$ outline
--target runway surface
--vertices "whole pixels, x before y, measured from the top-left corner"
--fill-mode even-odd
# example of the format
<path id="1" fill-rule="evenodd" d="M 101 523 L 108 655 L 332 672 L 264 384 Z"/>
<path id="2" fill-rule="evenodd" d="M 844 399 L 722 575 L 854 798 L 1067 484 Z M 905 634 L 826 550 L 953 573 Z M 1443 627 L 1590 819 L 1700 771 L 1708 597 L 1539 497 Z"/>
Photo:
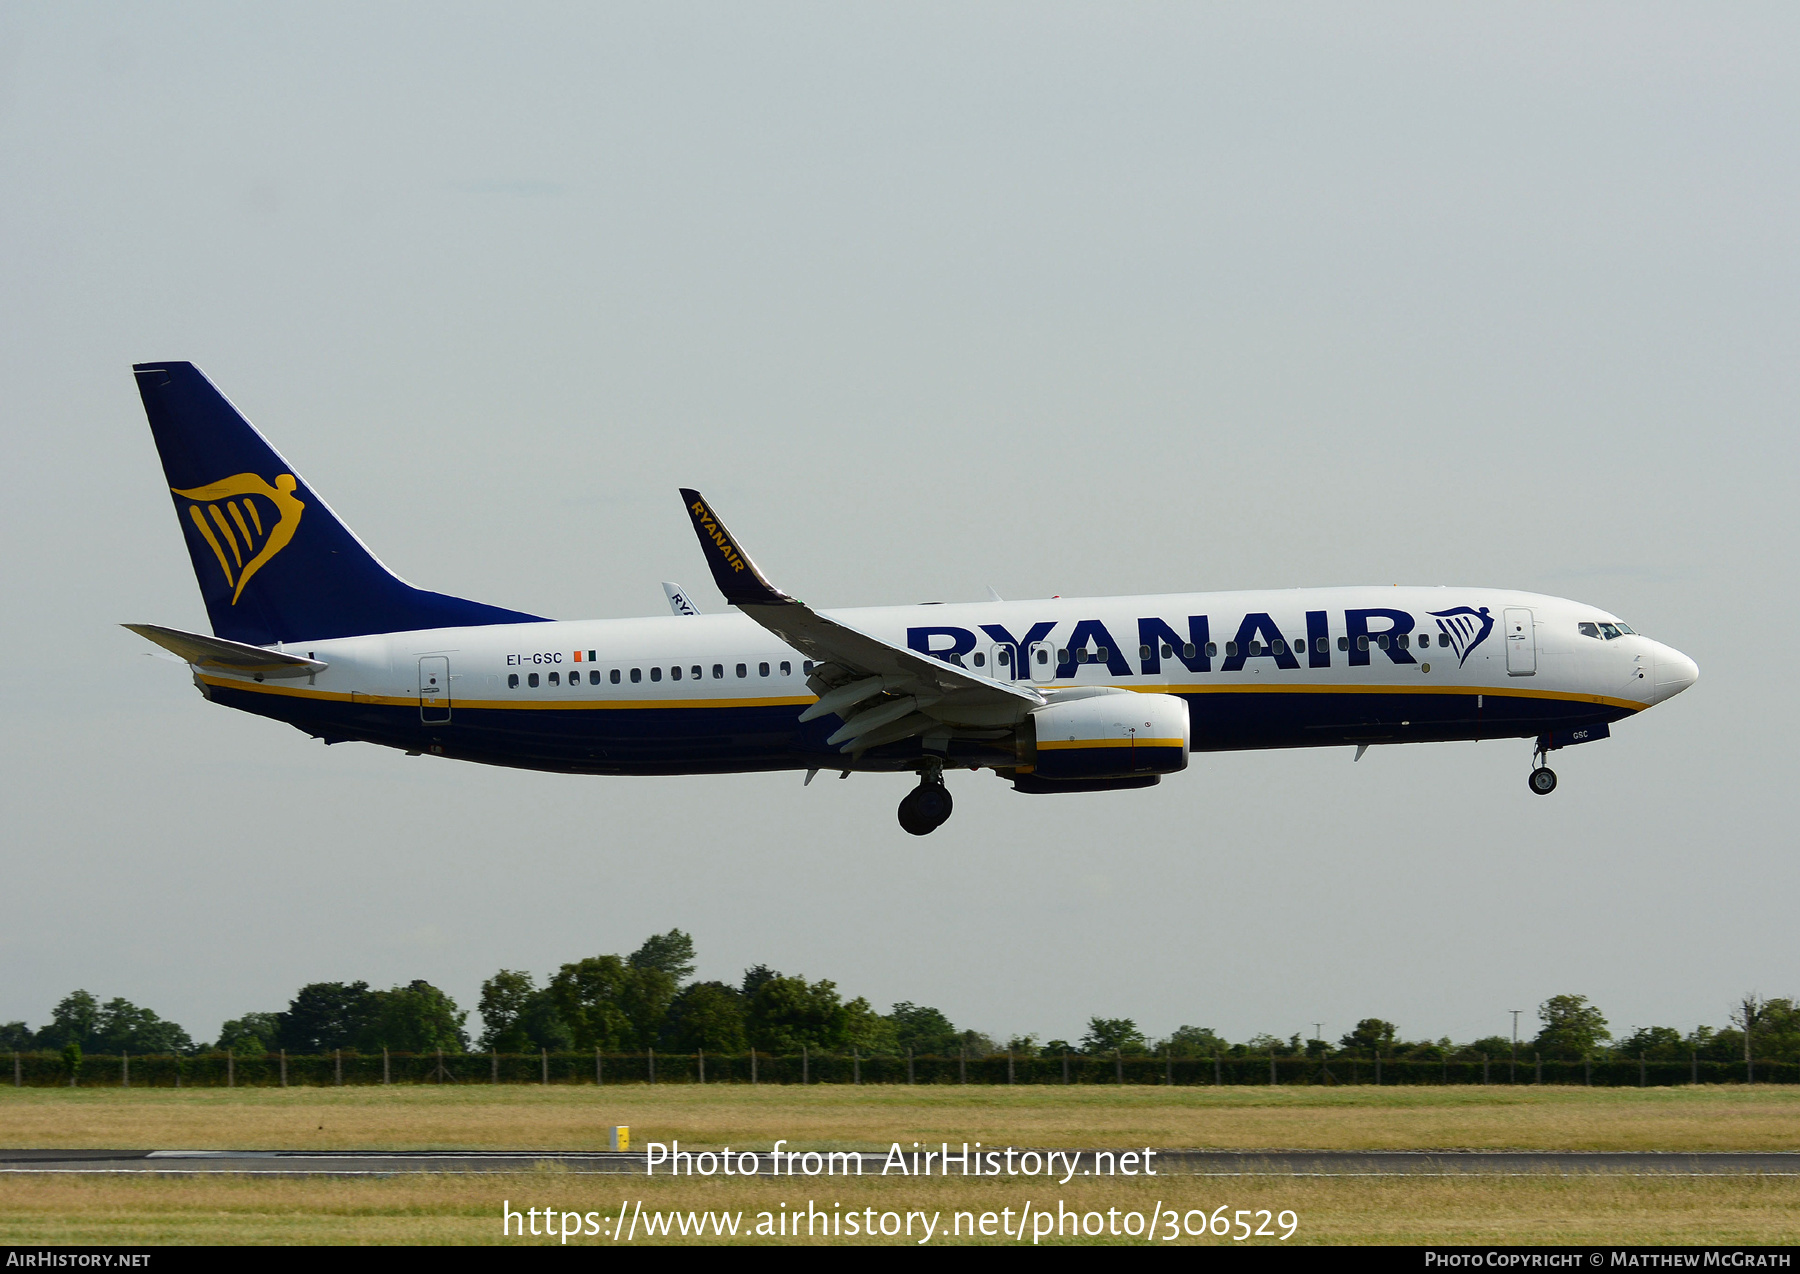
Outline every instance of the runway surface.
<path id="1" fill-rule="evenodd" d="M 1159 1175 L 1244 1176 L 1501 1176 L 1524 1175 L 1728 1176 L 1800 1176 L 1800 1153 L 1758 1152 L 1698 1153 L 1423 1151 L 1419 1152 L 1158 1150 L 1151 1162 Z M 150 1174 L 181 1175 L 211 1174 L 369 1176 L 429 1173 L 522 1173 L 548 1169 L 578 1173 L 646 1175 L 645 1152 L 487 1151 L 249 1151 L 0 1149 L 0 1173 Z M 1095 1154 L 1101 1155 L 1101 1175 L 1110 1176 L 1116 1151 L 1055 1151 L 1057 1179 L 1067 1174 L 1066 1155 L 1074 1158 L 1074 1176 L 1095 1175 Z M 834 1165 L 832 1175 L 881 1176 L 885 1156 L 879 1153 L 852 1154 Z M 821 1175 L 819 1159 L 776 1165 L 767 1152 L 755 1156 L 757 1175 Z M 751 1152 L 733 1152 L 734 1171 L 742 1176 Z M 667 1165 L 659 1163 L 654 1176 L 667 1175 Z M 953 1158 L 950 1176 L 960 1175 Z"/>

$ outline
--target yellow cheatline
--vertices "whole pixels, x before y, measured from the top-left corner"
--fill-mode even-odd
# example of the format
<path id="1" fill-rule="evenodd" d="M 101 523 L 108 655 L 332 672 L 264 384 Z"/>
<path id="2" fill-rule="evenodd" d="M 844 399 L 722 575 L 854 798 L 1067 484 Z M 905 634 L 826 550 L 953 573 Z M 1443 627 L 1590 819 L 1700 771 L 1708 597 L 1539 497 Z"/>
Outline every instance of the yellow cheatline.
<path id="1" fill-rule="evenodd" d="M 1429 688 L 1409 686 L 1257 686 L 1165 686 L 1125 687 L 1141 693 L 1195 694 L 1200 693 L 1311 693 L 1500 695 L 1588 703 L 1639 711 L 1648 706 L 1641 702 L 1600 696 L 1552 691 L 1485 687 Z M 813 695 L 732 699 L 597 700 L 453 699 L 457 705 L 472 709 L 527 710 L 604 710 L 806 706 L 818 701 Z M 254 684 L 236 680 L 202 677 L 202 681 L 228 688 L 250 689 L 264 693 L 347 700 L 350 693 L 301 687 Z M 416 696 L 379 696 L 357 692 L 357 702 L 403 706 L 416 703 Z M 1138 740 L 1139 745 L 1153 746 L 1145 740 Z M 1116 745 L 1129 746 L 1125 740 Z"/>
<path id="2" fill-rule="evenodd" d="M 1185 745 L 1181 738 L 1138 738 L 1134 739 L 1105 739 L 1054 741 L 1039 741 L 1036 746 L 1041 750 L 1144 747 L 1162 747 L 1177 748 Z"/>
<path id="3" fill-rule="evenodd" d="M 1182 695 L 1212 693 L 1452 695 L 1476 695 L 1546 699 L 1598 704 L 1639 711 L 1648 705 L 1639 701 L 1579 693 L 1515 687 L 1465 686 L 1426 686 L 1411 684 L 1328 685 L 1315 683 L 1289 684 L 1204 684 L 1118 687 L 1142 693 L 1165 693 Z"/>
<path id="4" fill-rule="evenodd" d="M 454 708 L 473 710 L 551 710 L 555 711 L 629 709 L 652 709 L 805 706 L 817 701 L 814 696 L 729 699 L 637 701 L 466 699 L 451 695 Z M 349 702 L 387 706 L 417 706 L 419 695 L 384 696 L 358 691 L 333 691 L 310 687 L 266 684 L 202 673 L 201 681 L 208 685 L 274 695 Z"/>
<path id="5" fill-rule="evenodd" d="M 513 710 L 590 710 L 710 708 L 785 706 L 805 706 L 817 701 L 813 695 L 798 697 L 768 697 L 733 699 L 674 699 L 641 701 L 619 700 L 579 700 L 553 701 L 499 699 L 474 700 L 456 699 L 458 705 L 473 708 Z"/>

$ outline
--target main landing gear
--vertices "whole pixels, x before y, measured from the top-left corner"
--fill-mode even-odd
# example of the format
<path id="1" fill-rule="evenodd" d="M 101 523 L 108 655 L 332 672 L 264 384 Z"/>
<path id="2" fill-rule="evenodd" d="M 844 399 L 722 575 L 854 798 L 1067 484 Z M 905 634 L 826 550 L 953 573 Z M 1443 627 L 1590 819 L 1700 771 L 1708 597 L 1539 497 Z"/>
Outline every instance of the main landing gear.
<path id="1" fill-rule="evenodd" d="M 898 819 L 901 826 L 907 833 L 917 836 L 927 835 L 948 820 L 953 810 L 953 800 L 943 782 L 941 765 L 936 765 L 921 773 L 919 786 L 904 798 L 898 807 Z"/>
<path id="2" fill-rule="evenodd" d="M 1558 780 L 1555 772 L 1540 762 L 1547 759 L 1549 736 L 1545 735 L 1539 739 L 1533 753 L 1534 767 L 1528 778 L 1528 785 L 1533 793 L 1541 796 L 1549 794 L 1555 790 Z"/>

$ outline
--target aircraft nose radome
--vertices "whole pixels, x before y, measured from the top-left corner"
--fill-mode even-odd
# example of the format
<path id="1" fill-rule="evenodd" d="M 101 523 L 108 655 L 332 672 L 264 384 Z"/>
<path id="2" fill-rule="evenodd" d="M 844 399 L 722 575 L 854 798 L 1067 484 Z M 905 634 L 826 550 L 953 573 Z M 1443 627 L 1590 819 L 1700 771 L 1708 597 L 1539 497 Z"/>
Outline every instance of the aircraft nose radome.
<path id="1" fill-rule="evenodd" d="M 1699 671 L 1696 662 L 1680 652 L 1665 646 L 1659 646 L 1654 659 L 1654 670 L 1655 685 L 1653 703 L 1659 703 L 1687 689 L 1697 681 Z"/>

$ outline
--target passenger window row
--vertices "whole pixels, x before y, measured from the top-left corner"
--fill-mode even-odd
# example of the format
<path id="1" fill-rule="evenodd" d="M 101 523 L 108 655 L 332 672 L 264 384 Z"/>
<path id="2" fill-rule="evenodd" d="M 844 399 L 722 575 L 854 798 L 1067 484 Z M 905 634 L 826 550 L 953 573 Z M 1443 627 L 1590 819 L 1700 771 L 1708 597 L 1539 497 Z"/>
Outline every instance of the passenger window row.
<path id="1" fill-rule="evenodd" d="M 696 682 L 705 679 L 705 666 L 696 664 L 689 666 L 670 666 L 665 670 L 669 681 L 678 682 L 685 678 Z M 774 676 L 788 677 L 793 675 L 793 663 L 783 659 L 772 667 L 770 661 L 756 664 L 758 678 Z M 625 670 L 613 667 L 606 676 L 606 681 L 614 685 L 622 684 L 626 678 Z M 711 666 L 711 677 L 719 681 L 727 678 L 727 664 L 716 663 Z M 648 680 L 654 684 L 664 680 L 665 668 L 658 666 L 648 668 Z M 645 669 L 632 667 L 628 672 L 629 682 L 635 684 L 644 682 Z M 576 669 L 567 672 L 567 685 L 571 689 L 581 685 L 581 673 Z M 736 679 L 742 680 L 750 678 L 749 664 L 738 663 L 734 665 Z M 543 675 L 549 686 L 562 685 L 562 674 L 556 670 Z M 597 668 L 587 672 L 587 682 L 591 685 L 602 685 L 602 673 Z M 526 673 L 525 683 L 528 688 L 540 688 L 540 673 Z M 521 676 L 515 673 L 508 676 L 508 689 L 520 688 Z M 810 676 L 816 664 L 809 660 L 801 663 L 802 676 Z"/>
<path id="2" fill-rule="evenodd" d="M 648 679 L 651 683 L 670 682 L 705 680 L 708 671 L 704 665 L 649 667 Z M 1062 647 L 1056 650 L 1057 663 L 1108 663 L 1112 653 L 1106 646 L 1072 651 Z M 1415 640 L 1411 634 L 1358 636 L 1357 649 L 1366 652 L 1372 643 L 1381 650 L 1390 649 L 1390 641 L 1400 649 L 1409 649 Z M 1584 622 L 1578 625 L 1582 636 L 1610 639 L 1633 631 L 1623 624 L 1598 624 Z M 1289 654 L 1289 644 L 1280 638 L 1266 643 L 1254 640 L 1247 644 L 1247 657 Z M 612 668 L 604 679 L 612 685 L 643 683 L 645 676 L 644 668 Z M 715 680 L 728 680 L 727 667 L 738 681 L 751 678 L 749 663 L 711 664 L 710 677 Z M 766 660 L 756 664 L 756 677 L 793 676 L 793 662 L 784 659 L 773 665 Z M 1013 649 L 1003 646 L 994 654 L 997 665 L 1011 666 Z M 1198 646 L 1187 642 L 1180 647 L 1181 659 L 1195 659 Z M 1050 648 L 1039 646 L 1034 653 L 1037 664 L 1049 664 Z M 563 684 L 563 675 L 555 670 L 543 675 L 551 687 Z M 571 688 L 581 685 L 581 671 L 569 670 L 566 684 Z M 596 668 L 587 672 L 588 685 L 602 685 L 602 673 Z M 527 688 L 539 688 L 541 674 L 533 672 L 524 677 Z M 1176 649 L 1167 642 L 1159 644 L 1162 659 L 1174 658 Z M 970 659 L 974 668 L 986 667 L 986 653 L 975 652 Z M 1419 633 L 1416 639 L 1418 647 L 1429 648 L 1433 643 L 1430 633 Z M 1319 653 L 1329 652 L 1328 638 L 1315 638 L 1313 648 Z M 1218 657 L 1219 643 L 1209 641 L 1204 648 L 1207 658 Z M 1148 661 L 1153 650 L 1147 643 L 1138 647 L 1138 659 Z M 1335 644 L 1339 652 L 1349 651 L 1349 637 L 1339 635 Z M 1238 642 L 1224 642 L 1226 657 L 1238 656 Z M 1291 647 L 1294 654 L 1306 653 L 1308 643 L 1297 639 Z M 810 676 L 816 666 L 811 660 L 801 662 L 801 675 Z M 508 688 L 518 689 L 522 681 L 519 674 L 508 674 Z M 1451 639 L 1444 634 L 1436 644 L 1448 647 Z M 951 662 L 962 663 L 959 657 L 951 656 Z"/>

